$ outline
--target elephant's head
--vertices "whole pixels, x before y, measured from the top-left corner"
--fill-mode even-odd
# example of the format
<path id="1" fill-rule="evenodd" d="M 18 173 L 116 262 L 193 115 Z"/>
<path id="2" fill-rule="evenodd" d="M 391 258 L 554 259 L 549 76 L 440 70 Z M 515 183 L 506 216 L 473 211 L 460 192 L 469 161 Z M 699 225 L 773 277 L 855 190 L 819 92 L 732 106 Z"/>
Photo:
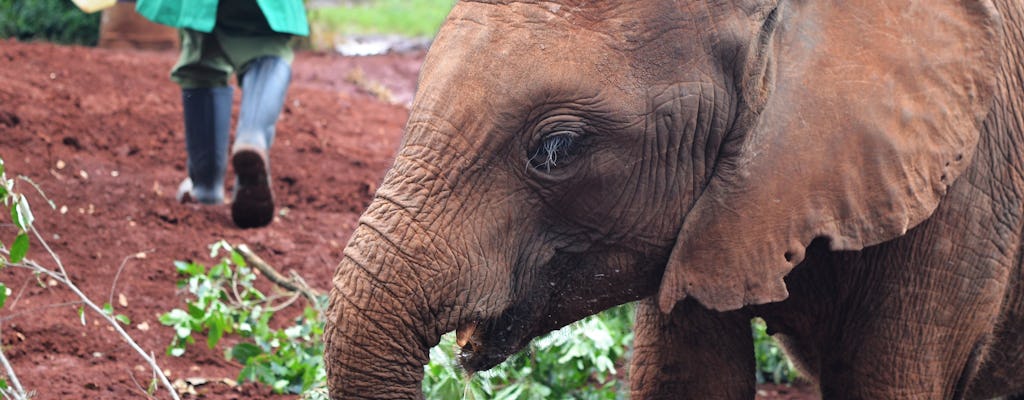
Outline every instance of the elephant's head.
<path id="1" fill-rule="evenodd" d="M 457 330 L 467 370 L 489 369 L 536 336 L 616 304 L 655 295 L 666 312 L 684 297 L 693 297 L 707 307 L 722 310 L 785 299 L 784 275 L 802 260 L 806 246 L 815 238 L 828 238 L 832 249 L 857 249 L 897 237 L 929 216 L 946 190 L 970 162 L 992 94 L 998 16 L 987 1 L 797 0 L 672 1 L 668 0 L 540 1 L 491 0 L 458 2 L 438 35 L 423 67 L 418 92 L 399 155 L 347 247 L 332 290 L 326 354 L 332 397 L 417 398 L 427 351 L 446 331 Z"/>

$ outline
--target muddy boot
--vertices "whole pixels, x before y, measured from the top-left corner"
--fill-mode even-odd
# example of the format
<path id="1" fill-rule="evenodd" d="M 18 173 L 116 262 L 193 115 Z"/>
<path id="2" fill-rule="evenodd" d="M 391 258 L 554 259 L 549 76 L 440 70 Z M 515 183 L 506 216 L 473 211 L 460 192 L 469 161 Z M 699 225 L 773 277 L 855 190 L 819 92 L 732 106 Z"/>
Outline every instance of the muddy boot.
<path id="1" fill-rule="evenodd" d="M 177 200 L 182 203 L 194 201 L 205 204 L 224 204 L 224 176 L 227 165 L 227 151 L 229 136 L 233 89 L 226 87 L 182 89 L 187 157 L 188 177 L 180 184 L 176 196 Z"/>
<path id="2" fill-rule="evenodd" d="M 232 195 L 232 219 L 239 228 L 263 227 L 273 220 L 274 206 L 270 175 L 269 152 L 275 133 L 275 126 L 283 106 L 288 85 L 290 81 L 291 69 L 287 62 L 277 57 L 263 57 L 252 61 L 241 80 L 241 86 L 243 91 L 241 107 L 232 154 L 232 163 L 236 176 L 235 186 Z"/>

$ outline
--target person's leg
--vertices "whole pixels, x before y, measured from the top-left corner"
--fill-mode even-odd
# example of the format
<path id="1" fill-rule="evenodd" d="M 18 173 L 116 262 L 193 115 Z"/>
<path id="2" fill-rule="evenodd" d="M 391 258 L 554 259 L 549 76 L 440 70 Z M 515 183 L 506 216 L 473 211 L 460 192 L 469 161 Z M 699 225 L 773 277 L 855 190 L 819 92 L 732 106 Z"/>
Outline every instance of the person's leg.
<path id="1" fill-rule="evenodd" d="M 232 155 L 232 162 L 236 175 L 236 184 L 232 193 L 232 218 L 239 227 L 257 227 L 269 224 L 273 217 L 274 208 L 269 169 L 269 151 L 275 135 L 275 129 L 284 101 L 291 74 L 290 66 L 283 58 L 272 56 L 266 56 L 251 61 L 241 79 L 242 93 L 242 102 Z"/>
<path id="2" fill-rule="evenodd" d="M 238 72 L 242 93 L 242 100 L 232 153 L 232 163 L 236 176 L 235 186 L 232 192 L 232 218 L 236 225 L 243 228 L 261 227 L 270 223 L 273 219 L 274 205 L 270 175 L 269 152 L 274 139 L 276 124 L 282 110 L 291 75 L 290 63 L 293 57 L 289 44 L 290 37 L 286 35 L 275 35 L 246 37 L 226 35 L 222 32 L 217 32 L 218 37 L 225 46 L 225 52 L 235 65 L 241 65 Z"/>
<path id="3" fill-rule="evenodd" d="M 228 144 L 233 90 L 229 85 L 223 87 L 183 89 L 182 94 L 185 127 L 186 147 L 188 158 L 187 164 L 188 176 L 179 186 L 176 197 L 182 203 L 193 201 L 205 204 L 224 204 L 224 177 L 226 170 Z"/>
<path id="4" fill-rule="evenodd" d="M 182 98 L 187 156 L 187 177 L 179 186 L 176 197 L 181 202 L 194 201 L 205 204 L 222 204 L 224 197 L 224 179 L 227 163 L 227 149 L 229 137 L 233 89 L 226 84 L 232 69 L 220 50 L 216 41 L 211 35 L 189 30 L 181 30 L 181 55 L 171 74 L 172 79 L 182 87 Z"/>

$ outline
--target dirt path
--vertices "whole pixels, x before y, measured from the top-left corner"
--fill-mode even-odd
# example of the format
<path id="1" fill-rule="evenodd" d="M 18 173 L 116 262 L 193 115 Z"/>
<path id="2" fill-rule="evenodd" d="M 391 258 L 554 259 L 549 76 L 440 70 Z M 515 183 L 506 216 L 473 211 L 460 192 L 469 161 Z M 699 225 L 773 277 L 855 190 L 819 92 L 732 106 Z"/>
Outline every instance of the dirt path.
<path id="1" fill-rule="evenodd" d="M 168 53 L 129 52 L 0 41 L 0 152 L 10 173 L 29 176 L 58 206 L 52 211 L 38 195 L 30 195 L 38 225 L 84 291 L 96 299 L 124 296 L 127 306 L 114 305 L 117 313 L 127 314 L 133 322 L 128 330 L 144 348 L 152 350 L 172 378 L 202 377 L 213 381 L 237 375 L 240 365 L 225 361 L 222 352 L 195 345 L 181 359 L 163 355 L 172 333 L 157 321 L 158 315 L 182 304 L 182 294 L 176 291 L 173 261 L 187 258 L 209 264 L 207 245 L 220 239 L 247 244 L 280 269 L 297 271 L 319 290 L 327 290 L 334 268 L 358 216 L 370 199 L 398 144 L 407 113 L 406 107 L 381 101 L 381 93 L 402 105 L 411 99 L 422 54 L 357 58 L 301 53 L 295 63 L 293 81 L 272 154 L 273 184 L 282 212 L 268 228 L 240 231 L 231 225 L 227 207 L 181 206 L 173 200 L 174 189 L 186 172 L 179 89 L 166 78 L 176 55 Z M 84 399 L 141 398 L 150 375 L 140 359 L 95 317 L 82 328 L 73 296 L 61 287 L 41 286 L 27 273 L 10 269 L 0 272 L 0 277 L 14 292 L 0 315 L 3 345 L 25 385 L 39 392 L 39 398 Z M 249 384 L 237 387 L 215 382 L 197 388 L 206 399 L 277 398 L 265 387 Z M 0 226 L 0 241 L 14 237 L 10 226 Z M 42 250 L 35 246 L 29 257 L 44 259 Z M 125 266 L 115 286 L 114 277 L 123 261 Z M 129 257 L 147 251 L 145 259 Z"/>
<path id="2" fill-rule="evenodd" d="M 224 360 L 220 350 L 212 351 L 196 345 L 183 359 L 162 355 L 172 332 L 159 324 L 156 316 L 182 304 L 174 284 L 173 260 L 187 258 L 209 264 L 207 246 L 221 238 L 247 243 L 279 268 L 298 271 L 314 286 L 325 291 L 356 218 L 367 203 L 396 148 L 407 113 L 405 107 L 383 103 L 346 80 L 359 67 L 365 80 L 387 83 L 397 95 L 411 96 L 419 56 L 352 59 L 316 54 L 300 54 L 272 156 L 274 187 L 284 214 L 266 229 L 240 231 L 231 225 L 227 207 L 180 206 L 173 199 L 173 192 L 185 172 L 179 89 L 166 77 L 175 54 L 125 52 L 0 41 L 0 152 L 10 172 L 29 176 L 58 206 L 50 211 L 39 196 L 31 196 L 40 227 L 84 291 L 97 299 L 109 298 L 114 275 L 126 256 L 151 250 L 145 259 L 130 258 L 113 292 L 124 295 L 129 307 L 116 309 L 132 318 L 131 332 L 144 348 L 153 350 L 172 377 L 236 377 L 239 366 Z M 60 287 L 40 287 L 24 272 L 7 270 L 0 277 L 16 292 L 3 311 L 3 342 L 26 386 L 40 392 L 42 398 L 125 398 L 142 396 L 131 375 L 144 384 L 150 378 L 139 359 L 94 317 L 84 329 L 79 325 L 76 305 L 50 306 L 75 300 Z M 206 398 L 265 397 L 269 390 L 246 384 L 240 392 L 217 383 L 199 389 L 222 394 Z M 10 240 L 12 233 L 7 228 L 2 240 Z M 41 248 L 30 253 L 42 259 Z"/>

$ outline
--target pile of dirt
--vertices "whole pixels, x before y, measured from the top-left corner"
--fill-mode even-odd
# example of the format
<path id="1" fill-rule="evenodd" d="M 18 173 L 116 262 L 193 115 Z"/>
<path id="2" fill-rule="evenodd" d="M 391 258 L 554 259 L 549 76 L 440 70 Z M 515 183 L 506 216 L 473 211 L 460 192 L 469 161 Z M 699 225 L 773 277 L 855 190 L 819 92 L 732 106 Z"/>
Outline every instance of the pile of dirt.
<path id="1" fill-rule="evenodd" d="M 272 225 L 262 229 L 240 230 L 232 226 L 227 206 L 179 205 L 173 198 L 175 188 L 186 172 L 179 89 L 167 77 L 176 55 L 171 52 L 137 52 L 0 41 L 0 152 L 9 173 L 28 176 L 56 204 L 54 210 L 24 182 L 18 187 L 28 194 L 38 220 L 36 224 L 84 292 L 102 303 L 111 298 L 116 313 L 128 315 L 133 323 L 127 328 L 143 348 L 153 351 L 171 379 L 202 378 L 210 382 L 195 388 L 202 399 L 278 398 L 267 387 L 253 384 L 232 385 L 221 378 L 237 376 L 241 365 L 226 361 L 221 351 L 195 345 L 180 359 L 163 354 L 174 333 L 157 321 L 159 315 L 183 304 L 184 294 L 175 288 L 174 260 L 192 260 L 210 265 L 208 245 L 221 239 L 246 244 L 282 271 L 295 270 L 317 289 L 327 291 L 344 244 L 394 156 L 408 112 L 405 106 L 411 99 L 423 53 L 352 58 L 328 54 L 299 54 L 294 64 L 293 80 L 271 156 L 273 185 L 281 211 Z M 145 364 L 106 325 L 90 315 L 84 328 L 79 321 L 77 299 L 63 287 L 53 286 L 21 270 L 6 269 L 0 277 L 14 292 L 0 313 L 3 347 L 26 387 L 38 391 L 39 398 L 86 399 L 142 398 L 151 376 Z M 783 389 L 762 387 L 765 399 L 798 398 Z M 0 240 L 8 244 L 14 235 L 13 227 L 0 225 Z M 45 261 L 45 252 L 37 245 L 30 250 L 30 258 Z"/>

